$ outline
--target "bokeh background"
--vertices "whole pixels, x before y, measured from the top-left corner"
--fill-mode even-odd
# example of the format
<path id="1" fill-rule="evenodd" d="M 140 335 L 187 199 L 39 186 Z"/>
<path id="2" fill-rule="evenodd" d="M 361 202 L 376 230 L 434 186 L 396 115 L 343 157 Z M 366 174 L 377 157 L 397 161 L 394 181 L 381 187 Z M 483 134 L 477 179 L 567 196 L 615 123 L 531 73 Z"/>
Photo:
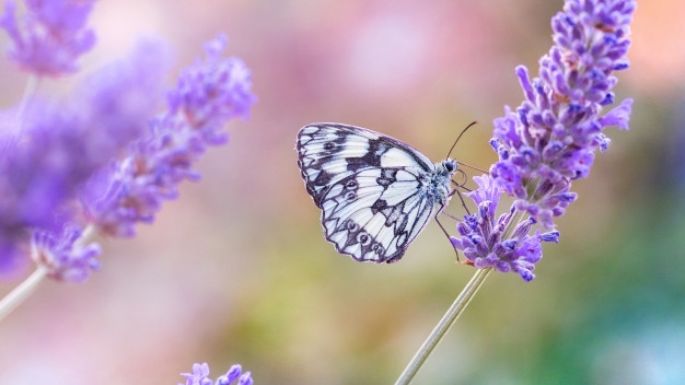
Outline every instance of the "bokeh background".
<path id="1" fill-rule="evenodd" d="M 97 2 L 92 19 L 100 43 L 84 58 L 81 74 L 43 84 L 40 92 L 65 96 L 81 76 L 128 52 L 142 37 L 164 38 L 175 58 L 174 74 L 201 52 L 201 44 L 221 31 L 230 35 L 230 52 L 243 58 L 252 69 L 258 102 L 249 120 L 230 123 L 231 144 L 211 151 L 198 166 L 204 177 L 200 183 L 183 185 L 181 199 L 166 205 L 153 226 L 141 226 L 136 239 L 104 241 L 103 269 L 83 285 L 45 282 L 39 291 L 0 325 L 0 382 L 4 384 L 175 384 L 194 362 L 208 361 L 216 374 L 237 361 L 253 372 L 257 384 L 391 384 L 473 271 L 454 262 L 454 253 L 436 225 L 429 225 L 400 263 L 387 266 L 360 264 L 337 254 L 321 235 L 318 213 L 304 189 L 297 167 L 294 140 L 298 128 L 312 121 L 342 121 L 379 130 L 413 144 L 436 161 L 442 157 L 460 129 L 474 119 L 481 123 L 458 144 L 458 159 L 485 168 L 495 159 L 488 145 L 492 119 L 501 115 L 505 104 L 516 106 L 523 99 L 512 69 L 519 63 L 533 67 L 551 44 L 549 19 L 562 5 L 562 0 L 418 1 L 223 1 L 118 0 Z M 493 275 L 417 377 L 416 384 L 685 384 L 685 201 L 685 26 L 685 3 L 680 0 L 639 1 L 633 29 L 632 68 L 619 74 L 618 98 L 635 97 L 631 132 L 612 132 L 612 149 L 599 157 L 591 177 L 574 185 L 581 197 L 558 223 L 563 242 L 547 246 L 535 281 L 527 284 L 514 275 Z M 0 105 L 6 109 L 18 101 L 27 78 L 5 59 L 0 62 Z M 3 293 L 22 280 L 20 275 L 0 284 Z"/>

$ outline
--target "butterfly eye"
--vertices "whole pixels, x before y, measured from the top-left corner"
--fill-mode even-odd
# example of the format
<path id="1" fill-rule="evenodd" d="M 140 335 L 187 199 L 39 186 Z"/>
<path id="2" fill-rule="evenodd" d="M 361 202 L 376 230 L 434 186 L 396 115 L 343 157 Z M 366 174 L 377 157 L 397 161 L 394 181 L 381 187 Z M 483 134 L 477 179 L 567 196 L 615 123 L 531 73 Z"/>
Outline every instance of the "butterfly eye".
<path id="1" fill-rule="evenodd" d="M 357 240 L 363 245 L 367 245 L 370 243 L 371 239 L 368 234 L 362 232 L 357 236 Z"/>
<path id="2" fill-rule="evenodd" d="M 457 168 L 457 164 L 452 160 L 448 160 L 444 162 L 444 166 L 447 171 L 451 173 L 452 172 L 454 172 Z"/>
<path id="3" fill-rule="evenodd" d="M 353 191 L 348 191 L 344 196 L 346 200 L 352 201 L 352 200 L 356 199 L 357 196 L 355 192 Z"/>
<path id="4" fill-rule="evenodd" d="M 335 149 L 336 145 L 332 142 L 328 142 L 324 144 L 324 150 L 331 151 Z"/>
<path id="5" fill-rule="evenodd" d="M 358 230 L 359 228 L 359 226 L 352 220 L 348 220 L 346 224 L 347 230 L 351 231 L 349 232 L 354 232 Z"/>
<path id="6" fill-rule="evenodd" d="M 348 189 L 353 189 L 357 187 L 357 182 L 353 179 L 346 182 L 345 187 Z"/>

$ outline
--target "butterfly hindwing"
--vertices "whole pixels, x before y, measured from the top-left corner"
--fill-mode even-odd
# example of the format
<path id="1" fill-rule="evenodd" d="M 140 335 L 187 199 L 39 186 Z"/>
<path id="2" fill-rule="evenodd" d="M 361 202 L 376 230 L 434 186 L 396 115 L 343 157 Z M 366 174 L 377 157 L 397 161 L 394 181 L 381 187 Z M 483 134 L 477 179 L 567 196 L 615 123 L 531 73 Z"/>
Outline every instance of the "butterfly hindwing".
<path id="1" fill-rule="evenodd" d="M 361 261 L 390 262 L 397 260 L 401 257 L 409 244 L 425 226 L 434 211 L 434 205 L 422 192 L 422 176 L 432 171 L 433 165 L 426 157 L 406 144 L 367 129 L 331 123 L 320 123 L 306 126 L 299 131 L 297 146 L 301 171 L 308 191 L 322 212 L 322 222 L 327 239 L 333 243 L 338 251 Z"/>

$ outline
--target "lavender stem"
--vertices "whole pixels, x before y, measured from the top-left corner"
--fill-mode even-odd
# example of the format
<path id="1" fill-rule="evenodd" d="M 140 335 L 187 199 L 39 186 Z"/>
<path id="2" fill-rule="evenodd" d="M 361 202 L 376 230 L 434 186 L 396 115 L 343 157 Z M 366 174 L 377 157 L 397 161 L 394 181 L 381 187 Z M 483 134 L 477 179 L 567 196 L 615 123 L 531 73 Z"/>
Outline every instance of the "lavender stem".
<path id="1" fill-rule="evenodd" d="M 17 110 L 15 118 L 15 126 L 18 131 L 20 131 L 22 127 L 22 121 L 24 113 L 28 105 L 35 94 L 38 88 L 39 82 L 39 78 L 32 75 L 28 79 L 24 89 L 23 95 Z"/>
<path id="2" fill-rule="evenodd" d="M 0 301 L 0 322 L 17 307 L 21 304 L 36 290 L 38 286 L 47 275 L 48 271 L 44 266 L 38 266 L 36 270 L 26 279 L 3 298 Z"/>
<path id="3" fill-rule="evenodd" d="M 409 384 L 435 348 L 466 308 L 472 299 L 478 291 L 491 271 L 491 267 L 484 269 L 477 269 L 474 275 L 462 290 L 438 323 L 409 362 L 395 383 L 395 385 L 405 385 Z"/>
<path id="4" fill-rule="evenodd" d="M 44 266 L 39 263 L 35 271 L 8 294 L 0 300 L 0 321 L 1 321 L 28 298 L 37 288 L 40 283 L 48 274 L 50 270 L 47 266 Z M 74 247 L 79 248 L 90 242 L 95 234 L 95 226 L 89 224 L 83 231 L 78 239 L 74 243 Z M 37 251 L 33 250 L 33 256 L 35 261 L 35 255 Z"/>
<path id="5" fill-rule="evenodd" d="M 91 242 L 96 233 L 96 229 L 95 225 L 90 224 L 85 227 L 82 232 L 79 238 L 74 242 L 73 247 L 78 248 L 84 247 Z"/>

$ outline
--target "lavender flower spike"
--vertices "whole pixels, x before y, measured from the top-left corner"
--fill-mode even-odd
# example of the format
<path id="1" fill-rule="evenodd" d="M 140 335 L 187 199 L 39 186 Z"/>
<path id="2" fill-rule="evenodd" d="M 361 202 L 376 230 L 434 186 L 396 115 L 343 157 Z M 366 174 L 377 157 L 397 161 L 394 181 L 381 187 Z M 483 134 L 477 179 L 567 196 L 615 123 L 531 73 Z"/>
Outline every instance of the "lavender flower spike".
<path id="1" fill-rule="evenodd" d="M 182 373 L 181 375 L 185 377 L 186 381 L 184 385 L 253 385 L 253 380 L 250 372 L 242 372 L 242 369 L 240 365 L 234 365 L 223 375 L 219 377 L 213 382 L 209 376 L 210 372 L 208 363 L 197 363 L 193 365 L 191 373 Z"/>
<path id="2" fill-rule="evenodd" d="M 240 59 L 221 57 L 227 41 L 224 37 L 219 37 L 206 45 L 206 57 L 183 72 L 175 89 L 169 93 L 167 111 L 153 120 L 149 134 L 134 144 L 127 156 L 113 166 L 106 177 L 99 194 L 85 201 L 92 220 L 102 232 L 116 236 L 133 236 L 135 224 L 142 222 L 151 223 L 164 200 L 174 199 L 178 194 L 177 185 L 184 180 L 197 180 L 200 175 L 190 167 L 210 146 L 226 143 L 227 136 L 222 129 L 226 122 L 236 117 L 246 116 L 255 99 L 251 91 L 250 71 Z"/>
<path id="3" fill-rule="evenodd" d="M 8 34 L 12 42 L 12 46 L 9 51 L 9 57 L 25 70 L 40 76 L 56 76 L 73 72 L 77 69 L 76 62 L 80 56 L 91 49 L 95 43 L 95 35 L 92 29 L 85 26 L 95 0 L 24 0 L 26 11 L 22 17 L 17 17 L 16 3 L 12 1 L 6 1 L 4 13 L 0 18 L 0 25 Z"/>
<path id="4" fill-rule="evenodd" d="M 610 142 L 604 131 L 609 125 L 627 130 L 632 103 L 628 98 L 603 115 L 602 108 L 614 102 L 613 88 L 618 80 L 611 73 L 628 68 L 626 56 L 629 45 L 630 24 L 635 6 L 635 0 L 566 0 L 564 10 L 552 18 L 554 44 L 549 53 L 541 58 L 539 76 L 531 80 L 528 69 L 521 65 L 515 70 L 526 98 L 515 112 L 506 107 L 505 116 L 494 120 L 494 135 L 490 143 L 499 155 L 499 161 L 492 166 L 489 175 L 474 178 L 479 187 L 467 196 L 479 207 L 477 213 L 466 216 L 463 222 L 458 224 L 459 237 L 452 237 L 455 249 L 463 251 L 468 261 L 478 268 L 494 268 L 500 272 L 516 271 L 526 282 L 534 279 L 533 269 L 542 256 L 541 242 L 558 242 L 559 233 L 554 230 L 554 218 L 562 215 L 577 196 L 570 189 L 572 180 L 588 177 L 597 150 L 606 150 Z M 495 211 L 502 192 L 516 199 L 513 205 L 506 213 L 496 218 Z M 538 223 L 547 230 L 543 233 L 536 229 Z"/>
<path id="5" fill-rule="evenodd" d="M 539 76 L 531 80 L 528 69 L 523 66 L 517 67 L 516 72 L 526 99 L 515 112 L 507 108 L 505 116 L 494 121 L 495 131 L 491 142 L 500 159 L 490 170 L 491 175 L 506 192 L 518 199 L 518 206 L 548 227 L 553 227 L 553 218 L 562 215 L 569 204 L 576 199 L 575 193 L 570 192 L 570 181 L 588 177 L 597 149 L 605 150 L 610 142 L 603 132 L 608 125 L 626 129 L 632 103 L 632 99 L 626 99 L 617 107 L 605 114 L 601 114 L 602 107 L 613 103 L 615 96 L 611 90 L 618 83 L 612 72 L 629 68 L 626 56 L 629 45 L 629 26 L 635 6 L 634 0 L 566 0 L 564 10 L 553 17 L 552 22 L 554 44 L 549 53 L 541 58 Z"/>

